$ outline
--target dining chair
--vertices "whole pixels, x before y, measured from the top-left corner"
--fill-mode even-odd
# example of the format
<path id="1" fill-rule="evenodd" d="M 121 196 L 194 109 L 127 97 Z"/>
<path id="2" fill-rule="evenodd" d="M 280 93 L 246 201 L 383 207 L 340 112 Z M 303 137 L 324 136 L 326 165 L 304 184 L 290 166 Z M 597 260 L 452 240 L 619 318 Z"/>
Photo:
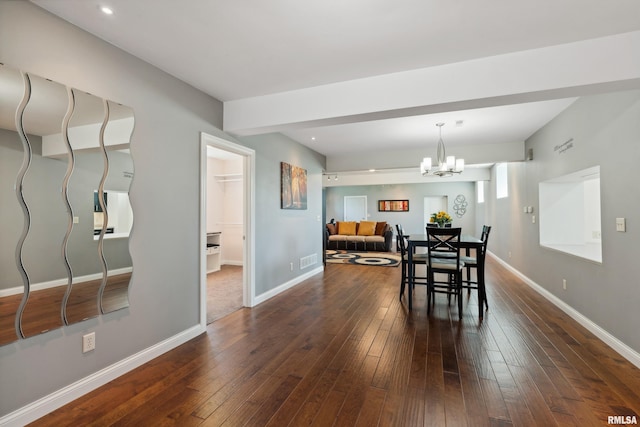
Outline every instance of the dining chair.
<path id="1" fill-rule="evenodd" d="M 478 290 L 480 280 L 483 285 L 484 283 L 484 277 L 479 277 L 484 274 L 484 263 L 480 267 L 479 262 L 485 263 L 487 245 L 489 236 L 491 230 L 491 226 L 484 225 L 481 234 L 482 245 L 476 252 L 474 256 L 466 255 L 462 255 L 460 259 L 464 262 L 466 273 L 466 279 L 463 280 L 463 288 L 467 289 L 469 295 L 472 289 Z M 471 269 L 476 269 L 476 281 L 472 280 Z M 484 300 L 485 307 L 488 309 L 488 303 L 485 291 Z M 480 303 L 481 296 L 477 295 Z"/>
<path id="2" fill-rule="evenodd" d="M 444 258 L 449 258 L 457 256 L 455 254 L 455 253 L 447 251 L 442 251 L 434 250 L 433 256 Z M 431 223 L 427 223 L 427 228 L 426 226 L 427 233 L 428 235 L 428 228 L 442 228 L 437 225 L 439 224 Z"/>
<path id="3" fill-rule="evenodd" d="M 397 238 L 397 245 L 401 253 L 401 271 L 400 300 L 404 294 L 405 288 L 409 280 L 409 268 L 413 270 L 414 283 L 410 283 L 409 292 L 412 292 L 415 284 L 426 284 L 426 277 L 416 277 L 416 265 L 427 265 L 427 254 L 414 253 L 412 257 L 412 265 L 409 266 L 409 259 L 407 245 L 405 238 L 407 237 L 401 224 L 396 224 Z"/>
<path id="4" fill-rule="evenodd" d="M 428 222 L 425 227 L 442 228 L 439 224 L 430 222 Z M 446 223 L 444 225 L 445 228 L 450 228 L 452 227 L 452 223 L 450 222 Z"/>
<path id="5" fill-rule="evenodd" d="M 444 228 L 426 227 L 429 244 L 427 247 L 427 312 L 429 313 L 432 305 L 435 301 L 435 293 L 440 293 L 447 294 L 449 303 L 452 295 L 457 298 L 459 319 L 462 319 L 462 270 L 465 265 L 460 256 L 460 249 L 458 243 L 460 240 L 461 228 Z M 441 274 L 445 275 L 446 279 L 436 280 L 436 274 Z M 447 257 L 441 256 L 446 253 Z"/>

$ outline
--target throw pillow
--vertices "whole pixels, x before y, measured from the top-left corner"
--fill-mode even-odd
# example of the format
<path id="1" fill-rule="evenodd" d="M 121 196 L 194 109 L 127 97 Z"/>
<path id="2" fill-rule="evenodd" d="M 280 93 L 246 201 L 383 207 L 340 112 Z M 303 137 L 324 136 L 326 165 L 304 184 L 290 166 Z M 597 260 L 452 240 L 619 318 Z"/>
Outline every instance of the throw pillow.
<path id="1" fill-rule="evenodd" d="M 356 235 L 356 222 L 354 221 L 348 221 L 346 222 L 338 222 L 338 234 L 343 235 Z"/>
<path id="2" fill-rule="evenodd" d="M 385 221 L 383 222 L 377 222 L 376 224 L 375 235 L 385 236 L 384 235 L 386 229 L 387 223 L 386 221 Z"/>
<path id="3" fill-rule="evenodd" d="M 357 235 L 362 236 L 370 236 L 374 235 L 375 230 L 376 226 L 376 222 L 374 221 L 361 221 L 358 230 Z"/>
<path id="4" fill-rule="evenodd" d="M 327 227 L 327 229 L 330 235 L 336 235 L 337 233 L 337 231 L 336 224 L 332 224 L 330 223 L 326 225 Z"/>

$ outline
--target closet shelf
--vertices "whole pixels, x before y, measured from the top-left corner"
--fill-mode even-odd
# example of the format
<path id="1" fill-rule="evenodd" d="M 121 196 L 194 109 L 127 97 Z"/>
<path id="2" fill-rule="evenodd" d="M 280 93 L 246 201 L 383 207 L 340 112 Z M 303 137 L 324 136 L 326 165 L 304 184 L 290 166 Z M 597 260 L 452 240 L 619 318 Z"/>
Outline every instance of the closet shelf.
<path id="1" fill-rule="evenodd" d="M 215 174 L 214 177 L 218 182 L 237 182 L 242 181 L 242 173 L 234 173 L 232 174 Z"/>

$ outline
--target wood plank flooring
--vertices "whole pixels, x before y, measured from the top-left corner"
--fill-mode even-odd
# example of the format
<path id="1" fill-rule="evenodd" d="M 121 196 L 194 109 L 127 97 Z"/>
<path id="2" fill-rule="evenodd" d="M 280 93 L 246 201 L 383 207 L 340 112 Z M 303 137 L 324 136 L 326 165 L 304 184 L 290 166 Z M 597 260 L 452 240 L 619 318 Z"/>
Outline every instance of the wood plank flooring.
<path id="1" fill-rule="evenodd" d="M 459 322 L 456 304 L 447 305 L 446 295 L 436 295 L 436 306 L 427 317 L 425 287 L 416 287 L 413 312 L 407 312 L 405 299 L 398 299 L 400 268 L 329 264 L 323 273 L 252 309 L 242 309 L 208 326 L 206 333 L 33 423 L 37 426 L 119 425 L 158 426 L 474 426 L 607 426 L 609 416 L 640 416 L 640 371 L 494 261 L 488 258 L 487 287 L 490 308 L 482 322 L 478 320 L 476 292 L 465 298 L 463 319 Z"/>

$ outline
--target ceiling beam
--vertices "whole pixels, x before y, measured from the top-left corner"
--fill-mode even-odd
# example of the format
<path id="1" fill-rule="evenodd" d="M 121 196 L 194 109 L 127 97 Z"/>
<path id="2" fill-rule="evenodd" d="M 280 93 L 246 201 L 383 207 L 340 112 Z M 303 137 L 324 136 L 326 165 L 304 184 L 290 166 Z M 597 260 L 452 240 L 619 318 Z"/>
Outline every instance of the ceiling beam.
<path id="1" fill-rule="evenodd" d="M 640 31 L 549 47 L 505 54 L 450 64 L 330 84 L 303 89 L 224 102 L 224 130 L 235 135 L 252 135 L 308 127 L 315 127 L 406 116 L 570 97 L 617 90 L 640 88 Z"/>

